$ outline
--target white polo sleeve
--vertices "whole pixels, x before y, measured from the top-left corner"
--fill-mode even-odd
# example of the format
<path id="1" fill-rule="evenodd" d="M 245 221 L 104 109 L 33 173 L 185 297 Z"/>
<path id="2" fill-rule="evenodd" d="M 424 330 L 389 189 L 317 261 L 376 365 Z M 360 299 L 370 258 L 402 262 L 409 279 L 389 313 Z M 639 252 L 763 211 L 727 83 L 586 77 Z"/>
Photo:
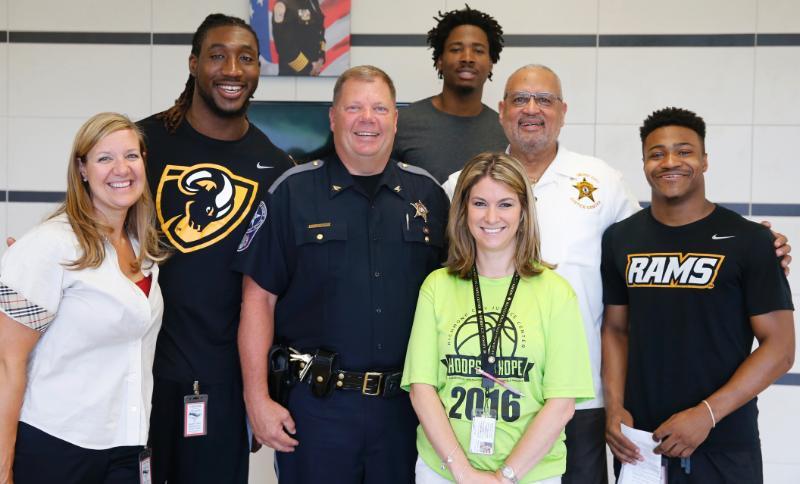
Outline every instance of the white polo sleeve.
<path id="1" fill-rule="evenodd" d="M 74 260 L 76 253 L 74 249 L 74 236 L 68 223 L 57 218 L 46 222 L 36 227 L 21 238 L 6 250 L 0 263 L 0 310 L 14 320 L 34 330 L 44 332 L 55 317 L 62 295 L 66 268 L 64 264 Z"/>

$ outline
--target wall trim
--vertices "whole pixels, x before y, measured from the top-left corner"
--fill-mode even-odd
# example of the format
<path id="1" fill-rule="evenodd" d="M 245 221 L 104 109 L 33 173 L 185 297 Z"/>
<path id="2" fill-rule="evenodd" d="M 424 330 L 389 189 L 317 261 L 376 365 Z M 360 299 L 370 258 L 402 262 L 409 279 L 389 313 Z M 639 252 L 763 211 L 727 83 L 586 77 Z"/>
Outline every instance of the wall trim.
<path id="1" fill-rule="evenodd" d="M 540 34 L 536 35 L 522 34 L 509 34 L 505 36 L 505 47 L 724 47 L 779 46 L 800 46 L 800 33 L 740 33 L 738 34 Z M 171 32 L 154 33 L 146 32 L 81 32 L 59 31 L 0 31 L 0 42 L 20 43 L 76 44 L 171 45 L 190 45 L 194 33 Z M 358 47 L 426 47 L 426 34 L 351 34 L 351 45 Z"/>

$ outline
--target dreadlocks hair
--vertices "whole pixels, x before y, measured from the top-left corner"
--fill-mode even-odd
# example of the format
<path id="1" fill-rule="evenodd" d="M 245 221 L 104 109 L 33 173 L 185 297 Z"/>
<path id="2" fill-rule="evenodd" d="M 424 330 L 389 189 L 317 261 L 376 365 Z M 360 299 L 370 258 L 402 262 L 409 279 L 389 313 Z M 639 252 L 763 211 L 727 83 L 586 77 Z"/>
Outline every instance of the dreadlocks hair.
<path id="1" fill-rule="evenodd" d="M 668 107 L 653 112 L 644 120 L 643 124 L 640 128 L 640 137 L 643 144 L 648 135 L 658 128 L 669 126 L 679 126 L 687 128 L 697 133 L 701 141 L 705 146 L 706 125 L 702 117 L 689 110 L 675 107 Z"/>
<path id="2" fill-rule="evenodd" d="M 208 32 L 215 28 L 228 26 L 239 27 L 248 30 L 255 37 L 257 51 L 260 53 L 260 47 L 257 35 L 250 25 L 240 18 L 219 13 L 215 13 L 207 16 L 193 35 L 192 44 L 191 55 L 199 57 L 202 44 Z M 195 86 L 195 77 L 190 73 L 185 85 L 184 91 L 180 94 L 172 107 L 165 111 L 158 114 L 157 118 L 162 120 L 168 132 L 173 134 L 184 118 L 191 104 Z"/>
<path id="3" fill-rule="evenodd" d="M 444 45 L 452 30 L 462 25 L 473 25 L 485 31 L 489 44 L 489 54 L 493 65 L 498 62 L 504 44 L 503 31 L 498 22 L 491 16 L 483 12 L 470 8 L 466 3 L 464 9 L 449 11 L 445 13 L 440 12 L 433 18 L 438 24 L 427 33 L 427 42 L 429 47 L 433 49 L 432 59 L 435 67 L 444 50 Z M 442 72 L 438 72 L 438 78 L 443 78 Z M 492 79 L 492 72 L 487 78 Z"/>

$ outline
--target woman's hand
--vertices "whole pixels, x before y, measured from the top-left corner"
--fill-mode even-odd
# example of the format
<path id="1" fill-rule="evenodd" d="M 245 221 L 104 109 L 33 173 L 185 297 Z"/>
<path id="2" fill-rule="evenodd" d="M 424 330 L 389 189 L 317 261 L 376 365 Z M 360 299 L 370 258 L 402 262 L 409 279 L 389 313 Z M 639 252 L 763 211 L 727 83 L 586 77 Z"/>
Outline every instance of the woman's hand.
<path id="1" fill-rule="evenodd" d="M 472 468 L 469 470 L 455 482 L 466 484 L 500 484 L 504 482 L 502 477 L 498 478 L 498 474 L 487 471 L 482 471 Z"/>

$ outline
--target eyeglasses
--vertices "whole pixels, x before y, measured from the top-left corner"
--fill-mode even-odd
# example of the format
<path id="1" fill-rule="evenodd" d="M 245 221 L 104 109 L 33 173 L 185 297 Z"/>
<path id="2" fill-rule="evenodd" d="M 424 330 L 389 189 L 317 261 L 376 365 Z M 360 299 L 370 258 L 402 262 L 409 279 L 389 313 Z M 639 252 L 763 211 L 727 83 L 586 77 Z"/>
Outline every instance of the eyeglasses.
<path id="1" fill-rule="evenodd" d="M 545 92 L 537 92 L 517 91 L 506 94 L 506 99 L 510 100 L 511 104 L 516 107 L 525 107 L 533 97 L 533 99 L 537 106 L 544 108 L 549 108 L 554 106 L 556 102 L 560 102 L 562 101 L 561 97 L 551 93 Z"/>

